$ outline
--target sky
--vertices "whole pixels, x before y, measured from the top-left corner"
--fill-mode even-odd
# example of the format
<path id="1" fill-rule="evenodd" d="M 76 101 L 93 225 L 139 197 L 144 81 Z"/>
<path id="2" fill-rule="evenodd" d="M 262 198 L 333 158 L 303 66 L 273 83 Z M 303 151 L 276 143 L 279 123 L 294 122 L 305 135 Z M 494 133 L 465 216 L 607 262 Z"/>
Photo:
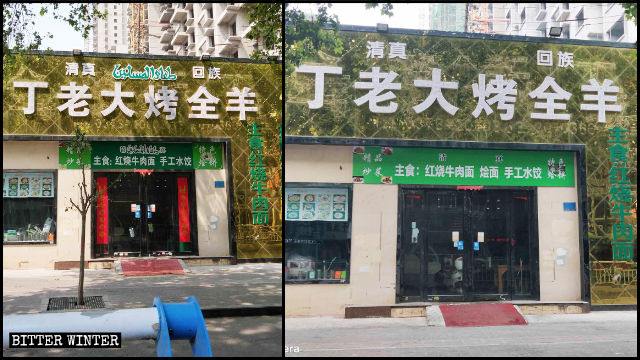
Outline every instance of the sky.
<path id="1" fill-rule="evenodd" d="M 28 27 L 27 34 L 37 31 L 43 38 L 41 49 L 43 50 L 50 46 L 55 51 L 71 51 L 74 49 L 79 49 L 84 50 L 84 40 L 80 32 L 73 29 L 69 24 L 62 20 L 55 20 L 51 14 L 52 6 L 49 7 L 50 11 L 43 16 L 38 15 L 42 4 L 39 3 L 27 4 L 35 15 L 33 19 L 37 25 Z M 68 4 L 60 4 L 57 12 L 63 14 L 68 14 L 70 8 Z M 54 36 L 51 40 L 45 35 L 50 32 Z"/>
<path id="2" fill-rule="evenodd" d="M 376 26 L 377 23 L 383 23 L 387 24 L 392 28 L 419 29 L 429 29 L 429 20 L 428 3 L 421 4 L 393 3 L 393 17 L 384 16 L 380 14 L 380 7 L 367 10 L 364 3 L 335 3 L 328 10 L 329 15 L 336 14 L 340 23 L 346 25 Z M 299 4 L 291 3 L 291 8 L 300 10 L 308 14 L 317 14 L 317 4 L 307 3 Z"/>

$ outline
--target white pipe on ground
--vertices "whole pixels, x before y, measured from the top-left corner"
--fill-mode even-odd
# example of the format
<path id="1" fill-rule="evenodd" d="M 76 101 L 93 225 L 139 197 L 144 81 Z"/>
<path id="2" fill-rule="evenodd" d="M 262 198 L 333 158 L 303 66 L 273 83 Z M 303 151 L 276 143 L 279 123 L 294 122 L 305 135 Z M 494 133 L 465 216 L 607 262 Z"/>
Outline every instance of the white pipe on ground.
<path id="1" fill-rule="evenodd" d="M 3 316 L 3 349 L 9 348 L 9 332 L 73 332 L 77 333 L 84 332 L 121 332 L 122 340 L 131 339 L 156 339 L 158 335 L 159 323 L 158 308 L 151 308 L 128 309 L 109 311 L 91 311 L 46 313 Z"/>

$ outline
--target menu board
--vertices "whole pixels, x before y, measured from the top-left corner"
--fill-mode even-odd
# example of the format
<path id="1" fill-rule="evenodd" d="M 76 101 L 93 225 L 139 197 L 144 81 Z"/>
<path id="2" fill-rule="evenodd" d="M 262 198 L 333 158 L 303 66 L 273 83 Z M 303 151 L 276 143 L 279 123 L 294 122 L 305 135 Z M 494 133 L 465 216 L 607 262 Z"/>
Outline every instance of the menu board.
<path id="1" fill-rule="evenodd" d="M 41 197 L 49 198 L 54 197 L 54 173 L 3 173 L 3 197 L 8 198 L 18 198 Z"/>
<path id="2" fill-rule="evenodd" d="M 286 209 L 285 216 L 287 221 L 348 221 L 348 189 L 314 188 L 285 188 L 285 202 Z"/>

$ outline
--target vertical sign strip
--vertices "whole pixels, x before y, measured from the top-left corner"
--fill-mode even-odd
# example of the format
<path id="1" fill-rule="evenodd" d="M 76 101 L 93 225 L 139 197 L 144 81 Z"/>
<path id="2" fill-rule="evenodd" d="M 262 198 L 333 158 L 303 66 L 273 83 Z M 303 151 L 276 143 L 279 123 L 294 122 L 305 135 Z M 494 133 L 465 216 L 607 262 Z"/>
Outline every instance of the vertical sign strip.
<path id="1" fill-rule="evenodd" d="M 178 199 L 179 221 L 179 242 L 190 242 L 189 214 L 188 195 L 187 178 L 183 177 L 177 178 L 178 190 Z"/>
<path id="2" fill-rule="evenodd" d="M 107 182 L 107 177 L 96 177 L 97 186 L 97 190 L 102 193 L 97 203 L 97 244 L 108 244 L 108 205 Z"/>

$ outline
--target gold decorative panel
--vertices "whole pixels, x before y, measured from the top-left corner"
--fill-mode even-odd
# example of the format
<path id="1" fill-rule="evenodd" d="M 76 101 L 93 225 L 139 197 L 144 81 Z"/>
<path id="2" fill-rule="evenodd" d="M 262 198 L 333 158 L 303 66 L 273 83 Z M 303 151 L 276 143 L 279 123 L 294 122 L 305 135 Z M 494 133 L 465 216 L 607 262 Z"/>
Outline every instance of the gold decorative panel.
<path id="1" fill-rule="evenodd" d="M 303 60 L 301 65 L 340 68 L 341 74 L 324 74 L 323 106 L 311 110 L 308 102 L 315 99 L 316 74 L 297 71 L 287 74 L 285 94 L 285 131 L 286 135 L 373 138 L 567 144 L 586 144 L 586 165 L 589 260 L 592 304 L 637 303 L 637 63 L 636 50 L 617 44 L 610 46 L 591 46 L 572 41 L 514 41 L 512 37 L 498 36 L 491 39 L 426 35 L 418 31 L 402 33 L 376 33 L 361 31 L 338 31 L 337 36 L 342 42 L 343 50 L 320 48 L 313 57 Z M 617 126 L 628 130 L 627 177 L 631 183 L 632 215 L 626 216 L 624 223 L 633 226 L 633 256 L 629 261 L 613 261 L 612 246 L 612 226 L 619 222 L 611 212 L 609 174 L 611 167 L 607 130 Z M 491 105 L 493 113 L 488 115 L 483 110 L 477 118 L 473 114 L 479 99 L 474 95 L 473 84 L 478 83 L 480 74 L 486 74 L 486 83 L 500 75 L 517 83 L 513 117 L 509 120 L 502 120 L 496 104 Z M 570 120 L 535 119 L 530 114 L 547 111 L 534 107 L 536 102 L 547 102 L 529 95 L 543 83 L 546 77 L 553 77 L 556 84 L 571 95 L 568 100 L 555 102 L 566 104 L 566 109 L 557 109 L 556 113 L 569 114 Z M 601 84 L 608 78 L 619 92 L 605 94 L 617 96 L 617 100 L 606 104 L 621 104 L 621 111 L 606 111 L 606 122 L 598 122 L 598 111 L 581 110 L 582 103 L 596 103 L 585 99 L 582 86 L 590 84 L 590 78 Z M 397 108 L 389 113 L 370 111 L 370 100 L 358 104 L 354 101 L 368 94 L 369 89 L 355 83 L 372 83 L 371 73 L 376 69 L 385 75 L 392 71 L 397 74 L 391 82 L 400 84 L 395 89 L 387 88 L 377 93 L 378 97 L 389 92 L 377 105 L 386 106 L 397 102 Z M 419 112 L 413 108 L 427 99 L 432 88 L 415 87 L 414 80 L 433 80 L 436 68 L 441 69 L 442 82 L 457 82 L 457 89 L 441 89 L 442 97 L 457 109 L 453 116 L 437 100 L 426 110 Z M 538 65 L 538 51 L 550 51 L 552 66 Z M 560 63 L 561 54 L 572 54 L 572 64 Z M 405 60 L 400 56 L 390 56 L 394 45 L 394 55 L 402 54 L 398 44 L 404 44 Z M 378 78 L 379 83 L 389 80 Z"/>
<path id="2" fill-rule="evenodd" d="M 67 53 L 55 53 L 51 55 L 25 55 L 25 64 L 14 69 L 3 77 L 3 134 L 58 135 L 72 135 L 76 123 L 91 136 L 181 137 L 230 138 L 233 180 L 234 224 L 238 258 L 282 258 L 282 239 L 280 165 L 281 158 L 279 140 L 282 121 L 282 65 L 222 59 L 208 61 L 186 60 L 176 57 L 101 54 L 97 56 L 71 56 Z M 253 225 L 251 200 L 254 196 L 249 179 L 249 149 L 247 124 L 256 122 L 262 126 L 264 153 L 263 159 L 269 179 L 266 194 L 270 211 L 268 225 Z M 176 119 L 167 120 L 165 111 L 148 119 L 144 116 L 149 107 L 144 94 L 149 91 L 149 85 L 153 85 L 156 93 L 164 86 L 177 91 Z M 62 86 L 69 86 L 72 81 L 78 86 L 86 85 L 92 98 L 86 100 L 88 105 L 77 110 L 89 109 L 89 116 L 72 117 L 67 110 L 59 111 L 58 107 L 69 100 L 57 98 Z M 113 72 L 115 64 L 121 64 L 120 69 L 131 64 L 131 70 L 145 72 L 145 66 L 170 68 L 177 80 L 114 79 Z M 187 117 L 191 113 L 198 113 L 187 100 L 203 85 L 211 95 L 219 99 L 214 111 L 220 118 L 213 120 Z M 232 92 L 234 87 L 242 91 L 245 87 L 256 96 L 248 99 L 256 101 L 246 107 L 257 106 L 257 112 L 246 110 L 246 121 L 240 120 L 240 112 L 226 110 L 227 106 L 231 106 L 227 92 Z M 120 82 L 122 92 L 133 92 L 134 98 L 123 98 L 123 104 L 134 112 L 130 118 L 118 108 L 104 117 L 101 112 L 111 105 L 113 97 L 102 96 L 101 91 L 113 91 L 116 82 Z M 23 110 L 28 104 L 28 88 L 14 87 L 14 82 L 46 82 L 48 87 L 35 89 L 35 113 L 26 115 Z M 78 75 L 66 73 L 67 63 L 78 63 Z M 95 75 L 82 75 L 84 63 L 93 64 Z M 220 79 L 209 79 L 209 67 L 219 69 Z M 194 67 L 204 67 L 204 78 L 194 78 Z"/>

